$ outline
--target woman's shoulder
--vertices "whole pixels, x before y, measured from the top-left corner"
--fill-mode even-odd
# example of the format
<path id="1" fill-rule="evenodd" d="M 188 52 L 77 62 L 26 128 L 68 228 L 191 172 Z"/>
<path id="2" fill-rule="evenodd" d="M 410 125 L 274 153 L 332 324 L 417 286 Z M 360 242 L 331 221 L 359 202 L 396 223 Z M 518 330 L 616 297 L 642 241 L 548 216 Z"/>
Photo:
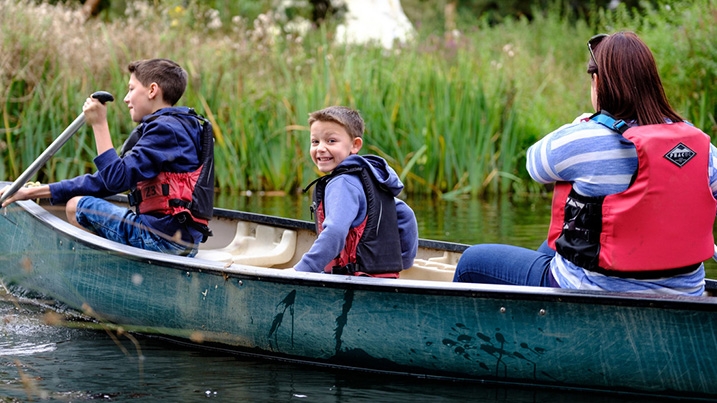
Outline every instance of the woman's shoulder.
<path id="1" fill-rule="evenodd" d="M 601 144 L 601 148 L 611 145 L 617 147 L 624 139 L 620 134 L 594 121 L 584 121 L 584 122 L 570 123 L 562 126 L 544 137 L 541 142 L 544 147 L 554 150 L 564 147 L 594 148 Z"/>
<path id="2" fill-rule="evenodd" d="M 593 120 L 580 120 L 565 124 L 553 131 L 553 135 L 562 137 L 572 135 L 576 133 L 580 133 L 584 135 L 588 135 L 603 136 L 607 134 L 618 134 L 618 133 Z"/>

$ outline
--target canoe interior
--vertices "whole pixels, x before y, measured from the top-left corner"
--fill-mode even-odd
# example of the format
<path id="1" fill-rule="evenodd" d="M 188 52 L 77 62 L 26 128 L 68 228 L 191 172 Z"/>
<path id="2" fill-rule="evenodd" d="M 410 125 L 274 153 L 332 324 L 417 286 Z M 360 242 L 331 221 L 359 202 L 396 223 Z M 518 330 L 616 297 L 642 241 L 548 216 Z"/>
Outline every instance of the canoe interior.
<path id="1" fill-rule="evenodd" d="M 215 209 L 215 216 L 209 223 L 214 235 L 201 245 L 197 258 L 225 263 L 227 266 L 233 263 L 280 269 L 292 268 L 311 247 L 316 237 L 313 223 L 303 221 L 221 209 Z M 452 282 L 456 265 L 461 254 L 469 245 L 422 240 L 419 243 L 419 251 L 413 267 L 400 273 L 400 279 Z M 42 199 L 41 205 L 55 216 L 66 221 L 63 205 L 50 205 Z M 125 205 L 126 198 L 119 196 L 109 198 L 118 205 Z"/>

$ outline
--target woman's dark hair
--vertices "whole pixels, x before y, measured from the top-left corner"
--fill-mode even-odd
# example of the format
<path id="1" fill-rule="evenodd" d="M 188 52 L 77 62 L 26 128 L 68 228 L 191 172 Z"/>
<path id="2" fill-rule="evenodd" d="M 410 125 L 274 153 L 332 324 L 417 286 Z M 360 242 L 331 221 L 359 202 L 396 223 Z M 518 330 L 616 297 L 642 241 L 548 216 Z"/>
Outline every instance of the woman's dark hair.
<path id="1" fill-rule="evenodd" d="M 628 121 L 635 120 L 639 125 L 658 124 L 665 123 L 665 119 L 677 122 L 684 120 L 670 105 L 667 99 L 659 76 L 654 58 L 648 46 L 633 32 L 618 32 L 603 39 L 592 50 L 596 60 L 591 59 L 588 65 L 588 74 L 598 74 L 597 99 L 599 108 L 611 114 L 617 119 Z"/>

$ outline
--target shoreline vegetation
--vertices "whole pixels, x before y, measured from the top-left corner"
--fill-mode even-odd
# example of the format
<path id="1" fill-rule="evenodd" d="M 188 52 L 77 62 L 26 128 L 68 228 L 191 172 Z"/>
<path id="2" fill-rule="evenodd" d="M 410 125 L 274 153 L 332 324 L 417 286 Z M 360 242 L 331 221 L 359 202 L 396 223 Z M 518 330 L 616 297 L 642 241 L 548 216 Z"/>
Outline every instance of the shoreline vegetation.
<path id="1" fill-rule="evenodd" d="M 413 19 L 419 34 L 413 42 L 386 51 L 382 47 L 334 45 L 331 22 L 299 34 L 275 22 L 270 14 L 261 14 L 255 19 L 219 17 L 218 11 L 200 7 L 200 1 L 127 2 L 123 16 L 84 19 L 79 8 L 25 0 L 0 0 L 0 102 L 0 179 L 13 180 L 79 115 L 84 99 L 97 89 L 112 92 L 117 100 L 109 105 L 108 117 L 115 147 L 119 148 L 134 126 L 121 99 L 126 95 L 126 66 L 132 60 L 165 56 L 180 63 L 189 73 L 189 85 L 179 104 L 190 106 L 211 120 L 215 128 L 216 186 L 223 193 L 262 191 L 280 194 L 295 193 L 319 175 L 308 156 L 307 113 L 337 103 L 360 110 L 367 124 L 364 151 L 385 157 L 403 180 L 407 193 L 437 195 L 447 198 L 505 195 L 522 196 L 545 194 L 545 188 L 532 182 L 525 171 L 525 149 L 540 137 L 590 110 L 586 39 L 598 32 L 636 31 L 653 49 L 669 100 L 682 115 L 711 136 L 716 135 L 717 90 L 717 0 L 661 1 L 639 11 L 622 6 L 610 11 L 598 8 L 583 18 L 575 18 L 559 4 L 534 12 L 531 18 L 506 18 L 496 24 L 477 17 L 469 22 L 463 17 L 456 31 L 447 31 Z M 83 128 L 39 171 L 38 181 L 51 182 L 94 171 L 95 146 L 90 128 Z"/>

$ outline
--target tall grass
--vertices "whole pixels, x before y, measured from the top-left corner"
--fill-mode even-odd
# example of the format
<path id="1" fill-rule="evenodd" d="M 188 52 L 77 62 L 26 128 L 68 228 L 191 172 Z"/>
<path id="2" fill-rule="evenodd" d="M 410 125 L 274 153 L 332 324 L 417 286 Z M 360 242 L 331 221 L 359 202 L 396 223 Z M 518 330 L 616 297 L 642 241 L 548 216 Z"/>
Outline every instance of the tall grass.
<path id="1" fill-rule="evenodd" d="M 224 192 L 250 190 L 295 191 L 319 175 L 308 157 L 307 113 L 337 103 L 360 109 L 367 126 L 363 152 L 378 154 L 387 159 L 400 175 L 408 192 L 451 196 L 541 192 L 526 175 L 523 152 L 533 141 L 590 109 L 585 40 L 595 33 L 627 29 L 637 31 L 653 50 L 669 97 L 682 114 L 709 133 L 715 131 L 715 79 L 717 75 L 717 0 L 673 2 L 671 9 L 663 6 L 637 14 L 624 9 L 596 12 L 590 21 L 568 19 L 559 5 L 535 14 L 534 20 L 514 19 L 492 27 L 480 19 L 458 35 L 422 33 L 416 42 L 388 51 L 379 48 L 336 45 L 329 25 L 300 37 L 284 33 L 274 36 L 266 19 L 252 25 L 243 19 L 221 29 L 211 29 L 200 6 L 162 8 L 135 1 L 125 17 L 109 21 L 91 20 L 83 24 L 76 10 L 17 0 L 0 0 L 0 101 L 2 105 L 0 161 L 0 178 L 16 178 L 77 115 L 86 96 L 99 88 L 114 93 L 118 101 L 109 105 L 110 128 L 117 148 L 134 127 L 121 100 L 126 91 L 128 62 L 139 58 L 168 57 L 182 64 L 191 76 L 188 89 L 180 103 L 193 107 L 213 121 L 216 135 L 216 185 Z M 38 176 L 41 181 L 53 181 L 93 171 L 94 143 L 91 131 L 85 128 L 52 159 Z"/>

